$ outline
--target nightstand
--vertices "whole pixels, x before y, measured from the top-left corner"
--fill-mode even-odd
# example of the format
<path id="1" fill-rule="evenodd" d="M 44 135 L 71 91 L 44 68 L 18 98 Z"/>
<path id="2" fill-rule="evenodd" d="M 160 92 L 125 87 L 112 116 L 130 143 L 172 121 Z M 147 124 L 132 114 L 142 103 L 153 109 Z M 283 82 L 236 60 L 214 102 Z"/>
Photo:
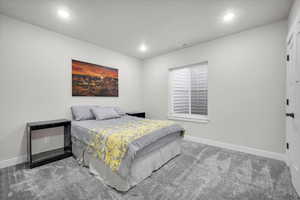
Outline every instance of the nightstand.
<path id="1" fill-rule="evenodd" d="M 47 121 L 35 122 L 27 123 L 27 159 L 29 167 L 31 168 L 35 167 L 55 161 L 72 156 L 71 132 L 71 121 L 66 119 L 60 119 L 58 120 Z M 58 149 L 42 152 L 43 153 L 32 154 L 32 131 L 51 128 L 57 127 L 61 127 L 62 125 L 64 128 L 64 147 Z"/>
<path id="2" fill-rule="evenodd" d="M 145 112 L 130 112 L 125 114 L 128 114 L 126 115 L 133 116 L 143 118 L 147 117 L 146 116 Z"/>

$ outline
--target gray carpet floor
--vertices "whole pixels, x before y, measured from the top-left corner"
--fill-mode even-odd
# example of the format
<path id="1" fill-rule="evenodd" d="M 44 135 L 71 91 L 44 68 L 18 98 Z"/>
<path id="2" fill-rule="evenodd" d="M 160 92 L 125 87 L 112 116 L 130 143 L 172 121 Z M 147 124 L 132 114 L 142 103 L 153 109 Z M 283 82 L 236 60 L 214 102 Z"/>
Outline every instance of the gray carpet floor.
<path id="1" fill-rule="evenodd" d="M 291 183 L 290 173 L 288 167 L 282 162 L 228 150 L 186 141 L 182 143 L 183 151 L 181 155 L 174 158 L 146 179 L 126 193 L 121 193 L 103 184 L 89 173 L 88 169 L 79 166 L 74 158 L 70 158 L 32 169 L 25 169 L 23 165 L 7 168 L 0 170 L 0 199 L 29 200 L 35 200 L 39 199 L 48 200 L 81 200 L 85 199 L 92 200 L 100 199 L 115 200 L 140 200 L 145 199 L 149 200 L 160 199 L 172 200 L 176 199 L 189 200 L 197 199 L 200 200 L 225 200 L 229 199 L 244 200 L 300 200 Z"/>

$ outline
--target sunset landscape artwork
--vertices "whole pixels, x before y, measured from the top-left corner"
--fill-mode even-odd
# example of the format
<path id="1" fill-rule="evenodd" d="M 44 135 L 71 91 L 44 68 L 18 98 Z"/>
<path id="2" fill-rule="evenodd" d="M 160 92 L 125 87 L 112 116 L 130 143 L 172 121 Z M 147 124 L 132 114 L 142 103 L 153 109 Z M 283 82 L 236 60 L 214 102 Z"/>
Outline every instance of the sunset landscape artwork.
<path id="1" fill-rule="evenodd" d="M 75 60 L 72 60 L 72 96 L 101 96 L 114 97 L 118 97 L 118 69 L 107 67 Z"/>

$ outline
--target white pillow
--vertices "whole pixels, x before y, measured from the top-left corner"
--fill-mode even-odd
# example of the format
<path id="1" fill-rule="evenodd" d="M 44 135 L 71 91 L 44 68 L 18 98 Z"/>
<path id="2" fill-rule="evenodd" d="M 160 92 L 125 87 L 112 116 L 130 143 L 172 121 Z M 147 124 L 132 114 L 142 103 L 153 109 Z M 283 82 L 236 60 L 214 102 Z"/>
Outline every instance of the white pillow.
<path id="1" fill-rule="evenodd" d="M 120 116 L 116 111 L 114 108 L 110 107 L 95 107 L 91 109 L 91 110 L 93 114 L 96 118 L 96 120 L 103 120 L 108 119 L 119 118 Z"/>

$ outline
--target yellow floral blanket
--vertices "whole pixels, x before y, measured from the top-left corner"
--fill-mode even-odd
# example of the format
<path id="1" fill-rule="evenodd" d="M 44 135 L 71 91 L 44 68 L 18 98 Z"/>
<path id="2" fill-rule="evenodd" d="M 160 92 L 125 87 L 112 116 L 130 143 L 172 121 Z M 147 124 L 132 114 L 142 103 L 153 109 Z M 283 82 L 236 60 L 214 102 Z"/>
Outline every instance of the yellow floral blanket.
<path id="1" fill-rule="evenodd" d="M 129 144 L 145 135 L 152 133 L 150 138 L 149 136 L 146 140 L 151 140 L 153 137 L 157 139 L 158 137 L 162 137 L 175 131 L 180 131 L 184 130 L 179 126 L 174 124 L 176 123 L 170 121 L 154 120 L 144 119 L 146 120 L 139 120 L 108 128 L 99 131 L 93 130 L 96 134 L 89 145 L 89 147 L 97 158 L 103 161 L 106 165 L 110 167 L 113 172 L 118 171 L 121 165 L 123 159 L 129 148 Z M 147 141 L 145 141 L 142 143 L 146 145 Z"/>

